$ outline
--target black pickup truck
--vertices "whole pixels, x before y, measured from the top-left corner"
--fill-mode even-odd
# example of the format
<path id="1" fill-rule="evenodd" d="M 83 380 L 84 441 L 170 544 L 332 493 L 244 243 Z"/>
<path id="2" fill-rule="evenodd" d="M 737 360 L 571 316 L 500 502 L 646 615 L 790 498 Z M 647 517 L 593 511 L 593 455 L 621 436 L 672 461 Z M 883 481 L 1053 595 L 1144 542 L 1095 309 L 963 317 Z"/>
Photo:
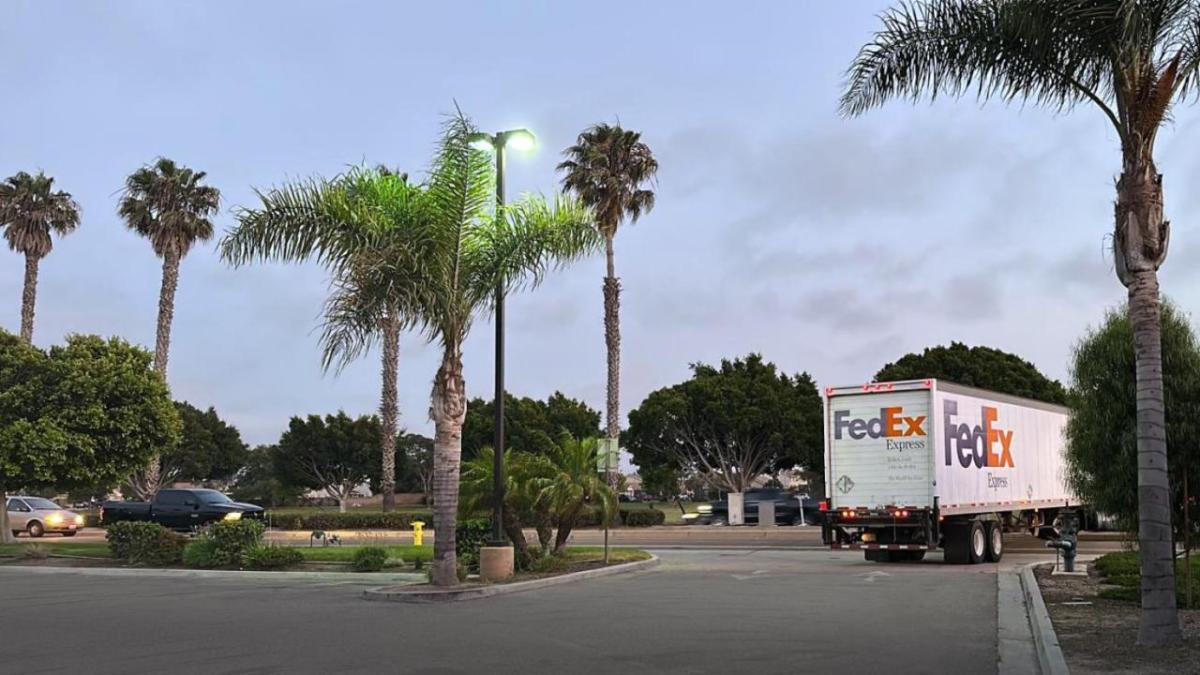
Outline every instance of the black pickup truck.
<path id="1" fill-rule="evenodd" d="M 103 525 L 125 521 L 148 521 L 160 524 L 170 529 L 182 531 L 192 530 L 221 520 L 264 519 L 264 509 L 252 504 L 235 502 L 221 492 L 208 489 L 164 489 L 157 493 L 151 502 L 107 501 L 101 506 L 101 521 Z"/>

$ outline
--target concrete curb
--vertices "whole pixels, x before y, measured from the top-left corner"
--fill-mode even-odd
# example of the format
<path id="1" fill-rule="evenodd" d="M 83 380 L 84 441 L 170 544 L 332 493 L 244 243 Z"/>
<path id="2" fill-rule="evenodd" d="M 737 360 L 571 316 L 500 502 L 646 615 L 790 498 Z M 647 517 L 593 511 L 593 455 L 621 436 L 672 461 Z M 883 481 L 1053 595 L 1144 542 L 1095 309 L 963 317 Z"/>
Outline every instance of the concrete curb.
<path id="1" fill-rule="evenodd" d="M 627 573 L 653 568 L 660 564 L 660 559 L 656 556 L 651 555 L 650 559 L 529 581 L 471 587 L 462 589 L 435 589 L 407 590 L 384 587 L 368 589 L 363 592 L 362 598 L 369 601 L 386 601 L 422 604 L 456 602 L 539 589 L 589 579 Z"/>
<path id="2" fill-rule="evenodd" d="M 297 571 L 256 571 L 126 568 L 37 566 L 8 564 L 0 566 L 0 575 L 7 572 L 33 574 L 72 574 L 84 576 L 117 577 L 162 577 L 166 578 L 267 580 L 284 582 L 295 581 L 319 581 L 324 582 L 337 581 L 354 584 L 392 582 L 398 585 L 422 583 L 426 578 L 424 574 L 404 573 L 309 572 Z"/>
<path id="3" fill-rule="evenodd" d="M 1044 675 L 1069 675 L 1070 672 L 1061 649 L 1034 573 L 1034 567 L 1043 563 L 1033 563 L 1021 567 L 1020 578 L 1030 622 L 1040 672 Z"/>

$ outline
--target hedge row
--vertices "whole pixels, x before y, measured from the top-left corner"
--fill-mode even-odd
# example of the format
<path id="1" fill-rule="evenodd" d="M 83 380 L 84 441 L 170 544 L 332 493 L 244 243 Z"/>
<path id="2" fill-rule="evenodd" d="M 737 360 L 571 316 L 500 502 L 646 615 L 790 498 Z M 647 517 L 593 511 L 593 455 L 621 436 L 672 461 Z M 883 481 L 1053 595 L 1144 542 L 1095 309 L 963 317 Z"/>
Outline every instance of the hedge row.
<path id="1" fill-rule="evenodd" d="M 269 515 L 271 527 L 283 530 L 353 530 L 360 529 L 411 530 L 413 521 L 421 521 L 431 528 L 433 521 L 432 512 L 395 512 L 385 513 L 369 511 L 340 513 L 332 512 L 315 512 L 311 514 L 301 514 Z M 663 525 L 665 521 L 665 512 L 654 509 L 624 509 L 620 509 L 620 519 L 614 526 L 635 527 L 645 527 Z M 581 515 L 576 527 L 599 527 L 602 522 L 597 509 L 587 509 Z"/>

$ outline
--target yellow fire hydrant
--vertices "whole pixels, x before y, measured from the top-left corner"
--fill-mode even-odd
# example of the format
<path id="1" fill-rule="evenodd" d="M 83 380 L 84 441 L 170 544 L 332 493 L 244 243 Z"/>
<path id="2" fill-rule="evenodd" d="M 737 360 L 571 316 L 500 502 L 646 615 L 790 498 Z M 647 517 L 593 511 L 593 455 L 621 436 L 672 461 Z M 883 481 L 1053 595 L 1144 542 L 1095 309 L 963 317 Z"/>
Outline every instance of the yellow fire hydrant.
<path id="1" fill-rule="evenodd" d="M 411 522 L 413 529 L 413 540 L 415 546 L 423 546 L 423 530 L 425 523 L 419 520 Z"/>

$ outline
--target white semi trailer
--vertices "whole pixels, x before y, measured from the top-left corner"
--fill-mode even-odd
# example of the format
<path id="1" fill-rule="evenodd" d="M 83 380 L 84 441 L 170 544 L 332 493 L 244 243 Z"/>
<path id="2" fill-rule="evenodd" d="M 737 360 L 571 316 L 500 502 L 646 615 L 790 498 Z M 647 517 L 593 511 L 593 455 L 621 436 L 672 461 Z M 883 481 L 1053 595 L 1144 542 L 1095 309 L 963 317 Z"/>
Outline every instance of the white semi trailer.
<path id="1" fill-rule="evenodd" d="M 1058 509 L 1079 504 L 1065 482 L 1064 433 L 1069 411 L 1064 407 L 931 379 L 827 388 L 825 392 L 825 456 L 826 500 L 822 502 L 824 543 L 835 549 L 862 549 L 867 560 L 882 562 L 921 560 L 927 551 L 942 547 L 947 563 L 969 564 L 1001 559 L 1005 524 L 1036 529 L 1052 522 Z"/>

